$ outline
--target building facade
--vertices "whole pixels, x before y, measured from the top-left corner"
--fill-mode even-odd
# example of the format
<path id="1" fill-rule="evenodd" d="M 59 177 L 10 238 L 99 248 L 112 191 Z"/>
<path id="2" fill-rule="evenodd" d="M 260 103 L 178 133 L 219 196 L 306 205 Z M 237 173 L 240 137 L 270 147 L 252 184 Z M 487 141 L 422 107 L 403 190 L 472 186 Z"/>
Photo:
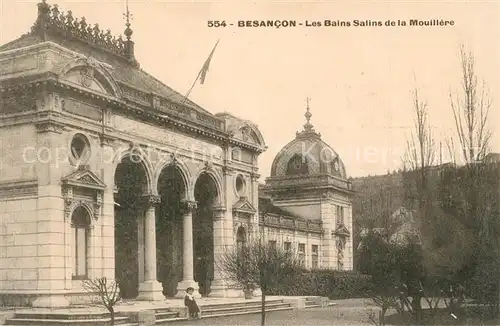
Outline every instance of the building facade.
<path id="1" fill-rule="evenodd" d="M 295 138 L 291 141 L 276 155 L 271 168 L 271 175 L 266 180 L 266 184 L 261 187 L 260 196 L 260 216 L 261 236 L 270 243 L 289 248 L 297 252 L 305 267 L 315 269 L 353 270 L 353 236 L 352 203 L 354 195 L 351 182 L 347 177 L 344 164 L 337 153 L 321 139 L 321 135 L 315 131 L 310 121 L 312 115 L 308 104 L 306 111 L 306 123 L 303 130 L 297 133 Z"/>
<path id="2" fill-rule="evenodd" d="M 352 269 L 352 222 L 350 204 L 351 189 L 342 163 L 338 157 L 330 164 L 308 162 L 296 173 L 289 169 L 291 154 L 298 147 L 289 145 L 276 157 L 272 173 L 259 197 L 258 157 L 267 148 L 257 125 L 227 113 L 212 114 L 173 90 L 142 70 L 134 55 L 132 31 L 128 22 L 124 37 L 117 38 L 93 25 L 43 1 L 38 6 L 37 18 L 30 32 L 0 47 L 0 297 L 3 305 L 30 305 L 36 307 L 60 307 L 82 302 L 86 296 L 81 285 L 81 280 L 102 277 L 119 281 L 122 297 L 143 300 L 158 300 L 182 294 L 187 287 L 193 287 L 202 295 L 225 297 L 240 295 L 242 291 L 228 287 L 214 263 L 226 248 L 259 236 L 296 244 L 308 267 Z M 297 139 L 326 146 L 308 123 Z M 259 209 L 259 201 L 267 208 L 263 211 Z"/>
<path id="3" fill-rule="evenodd" d="M 38 17 L 30 32 L 0 47 L 0 133 L 1 147 L 0 206 L 1 222 L 0 291 L 3 303 L 51 307 L 77 302 L 83 295 L 81 279 L 103 277 L 119 280 L 123 296 L 153 301 L 183 291 L 190 286 L 215 296 L 231 296 L 221 277 L 214 269 L 213 262 L 224 246 L 233 244 L 236 238 L 233 211 L 256 230 L 259 216 L 245 207 L 258 208 L 258 155 L 267 148 L 260 132 L 254 124 L 225 113 L 213 115 L 141 70 L 135 58 L 130 26 L 125 31 L 126 39 L 116 38 L 81 19 L 74 18 L 71 12 L 62 13 L 56 5 L 50 6 L 44 1 L 38 4 Z"/>

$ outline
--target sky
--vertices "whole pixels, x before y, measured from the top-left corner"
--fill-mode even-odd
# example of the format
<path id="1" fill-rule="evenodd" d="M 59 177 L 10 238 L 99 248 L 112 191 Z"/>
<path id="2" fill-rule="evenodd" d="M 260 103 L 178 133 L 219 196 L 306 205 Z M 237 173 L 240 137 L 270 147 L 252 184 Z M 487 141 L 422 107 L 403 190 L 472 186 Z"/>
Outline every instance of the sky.
<path id="1" fill-rule="evenodd" d="M 345 1 L 284 1 L 276 2 L 254 1 L 171 1 L 129 0 L 129 8 L 133 15 L 132 26 L 136 57 L 143 69 L 182 94 L 188 91 L 216 42 L 220 41 L 211 61 L 205 83 L 196 85 L 190 95 L 191 99 L 212 113 L 226 111 L 255 123 L 262 133 L 269 149 L 259 158 L 260 172 L 264 178 L 268 176 L 273 159 L 280 149 L 294 138 L 305 122 L 306 98 L 310 98 L 311 122 L 322 137 L 343 159 L 348 175 L 354 177 L 379 174 L 402 167 L 401 158 L 413 128 L 413 89 L 418 88 L 421 99 L 427 103 L 437 151 L 442 143 L 444 161 L 448 160 L 445 139 L 456 136 L 449 96 L 461 92 L 459 48 L 462 44 L 475 55 L 477 76 L 486 84 L 492 103 L 489 126 L 492 133 L 491 151 L 500 152 L 499 118 L 500 2 L 400 1 L 365 2 Z M 125 1 L 85 0 L 48 0 L 49 4 L 57 3 L 63 11 L 71 10 L 76 17 L 85 16 L 88 23 L 99 23 L 101 28 L 110 29 L 114 35 L 123 34 Z M 36 1 L 20 0 L 0 0 L 0 44 L 6 43 L 27 32 L 37 17 Z M 353 20 L 394 21 L 411 19 L 429 20 L 433 19 L 454 20 L 454 26 L 411 27 L 394 26 L 306 27 L 306 22 L 333 20 L 350 21 L 353 25 Z M 293 20 L 302 24 L 292 28 L 238 27 L 238 20 Z M 226 27 L 208 27 L 208 20 L 226 22 Z"/>

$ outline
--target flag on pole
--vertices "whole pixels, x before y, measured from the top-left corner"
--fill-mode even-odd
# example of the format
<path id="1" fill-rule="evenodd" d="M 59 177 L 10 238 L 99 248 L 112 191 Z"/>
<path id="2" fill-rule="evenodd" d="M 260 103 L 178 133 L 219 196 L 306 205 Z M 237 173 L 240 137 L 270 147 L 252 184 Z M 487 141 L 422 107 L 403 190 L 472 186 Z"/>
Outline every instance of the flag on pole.
<path id="1" fill-rule="evenodd" d="M 201 70 L 200 75 L 200 84 L 204 84 L 207 72 L 209 71 L 209 67 L 212 57 L 217 46 L 219 42 L 219 40 L 218 40 L 215 45 L 209 56 L 205 62 Z"/>
<path id="2" fill-rule="evenodd" d="M 209 56 L 205 62 L 202 68 L 199 72 L 196 78 L 191 87 L 185 96 L 182 102 L 183 104 L 187 100 L 197 81 L 200 79 L 200 84 L 204 84 L 207 72 L 208 72 L 210 63 L 214 52 L 219 42 L 219 40 L 218 40 L 215 45 Z"/>

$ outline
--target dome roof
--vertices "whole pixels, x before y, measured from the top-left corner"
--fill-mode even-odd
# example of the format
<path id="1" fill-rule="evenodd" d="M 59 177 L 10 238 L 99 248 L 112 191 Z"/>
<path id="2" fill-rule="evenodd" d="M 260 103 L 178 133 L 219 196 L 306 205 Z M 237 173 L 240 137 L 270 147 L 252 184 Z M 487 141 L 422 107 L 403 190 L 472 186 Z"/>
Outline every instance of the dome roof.
<path id="1" fill-rule="evenodd" d="M 315 131 L 310 121 L 311 115 L 308 103 L 305 114 L 306 120 L 303 131 L 297 133 L 295 139 L 287 144 L 282 149 L 276 156 L 271 167 L 271 177 L 305 176 L 309 175 L 328 174 L 345 179 L 347 178 L 344 165 L 339 156 L 330 146 L 321 139 L 321 135 Z"/>

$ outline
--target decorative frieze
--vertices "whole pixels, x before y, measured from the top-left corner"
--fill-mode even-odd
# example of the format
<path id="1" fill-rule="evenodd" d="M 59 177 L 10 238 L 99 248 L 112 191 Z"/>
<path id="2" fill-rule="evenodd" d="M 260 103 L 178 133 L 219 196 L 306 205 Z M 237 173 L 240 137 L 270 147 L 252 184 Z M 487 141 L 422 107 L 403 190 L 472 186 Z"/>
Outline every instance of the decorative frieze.
<path id="1" fill-rule="evenodd" d="M 37 104 L 37 96 L 35 88 L 30 86 L 26 86 L 10 91 L 6 91 L 0 90 L 0 115 L 3 114 L 19 113 L 29 111 L 36 111 L 37 109 L 36 102 Z"/>
<path id="2" fill-rule="evenodd" d="M 301 219 L 295 218 L 295 219 L 283 216 L 272 214 L 265 214 L 260 216 L 259 224 L 267 227 L 285 229 L 289 230 L 306 232 L 323 233 L 323 226 L 321 221 Z"/>
<path id="3" fill-rule="evenodd" d="M 38 181 L 35 179 L 31 180 L 18 180 L 3 182 L 0 183 L 0 199 L 18 198 L 27 197 L 32 197 L 38 195 Z"/>
<path id="4" fill-rule="evenodd" d="M 267 178 L 267 182 L 269 187 L 278 187 L 301 186 L 309 186 L 309 185 L 317 187 L 331 186 L 342 189 L 351 190 L 348 180 L 336 178 L 326 174 L 321 174 L 317 175 L 300 176 L 280 177 L 271 177 Z"/>
<path id="5" fill-rule="evenodd" d="M 60 123 L 53 120 L 45 120 L 47 121 L 42 121 L 38 122 L 35 124 L 37 132 L 40 133 L 46 133 L 50 132 L 60 134 L 62 133 L 64 129 L 64 125 Z"/>
<path id="6" fill-rule="evenodd" d="M 80 116 L 96 121 L 100 123 L 102 122 L 103 114 L 102 110 L 87 103 L 75 100 L 76 99 L 67 98 L 62 100 L 61 99 L 62 106 L 62 110 Z"/>

